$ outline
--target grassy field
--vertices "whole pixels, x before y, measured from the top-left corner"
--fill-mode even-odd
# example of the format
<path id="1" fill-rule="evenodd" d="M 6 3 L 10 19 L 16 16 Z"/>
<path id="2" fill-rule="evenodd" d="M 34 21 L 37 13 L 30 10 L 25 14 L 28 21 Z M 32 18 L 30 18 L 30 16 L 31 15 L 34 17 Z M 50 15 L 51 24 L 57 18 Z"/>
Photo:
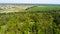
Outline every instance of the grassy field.
<path id="1" fill-rule="evenodd" d="M 41 11 L 39 12 L 44 11 L 49 11 L 54 10 L 59 11 L 60 10 L 60 6 L 48 6 L 40 5 L 42 6 L 38 5 L 25 5 L 17 6 L 19 5 L 14 6 L 13 4 L 13 6 L 11 5 L 10 7 L 6 6 L 7 7 L 3 6 L 3 8 L 0 8 L 0 13 L 4 13 L 15 12 L 36 12 Z"/>
<path id="2" fill-rule="evenodd" d="M 60 10 L 60 6 L 37 6 L 35 7 L 30 8 L 26 11 L 45 11 L 56 10 Z"/>

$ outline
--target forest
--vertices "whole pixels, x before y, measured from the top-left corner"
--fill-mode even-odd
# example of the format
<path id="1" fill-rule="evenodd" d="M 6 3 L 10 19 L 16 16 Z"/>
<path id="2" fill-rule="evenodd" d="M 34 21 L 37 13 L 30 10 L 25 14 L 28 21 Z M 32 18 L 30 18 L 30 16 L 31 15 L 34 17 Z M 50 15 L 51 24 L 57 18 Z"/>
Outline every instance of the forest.
<path id="1" fill-rule="evenodd" d="M 36 8 L 36 6 L 34 8 L 31 8 L 31 9 L 26 9 L 26 12 L 0 13 L 0 34 L 60 34 L 60 8 L 59 9 L 56 7 L 56 9 L 54 8 L 54 9 L 52 9 L 50 8 L 50 10 L 48 8 L 45 7 L 43 11 L 43 8 L 42 9 L 41 8 Z M 35 9 L 37 9 L 35 10 Z M 34 8 L 35 8 L 35 9 Z M 40 9 L 40 10 L 39 9 Z"/>

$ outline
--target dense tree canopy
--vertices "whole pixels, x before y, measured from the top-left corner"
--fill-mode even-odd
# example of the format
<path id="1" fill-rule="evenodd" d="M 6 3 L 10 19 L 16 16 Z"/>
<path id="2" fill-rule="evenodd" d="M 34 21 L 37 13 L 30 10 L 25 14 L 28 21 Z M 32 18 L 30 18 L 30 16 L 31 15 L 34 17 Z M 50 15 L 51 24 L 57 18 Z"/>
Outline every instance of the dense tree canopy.
<path id="1" fill-rule="evenodd" d="M 50 12 L 46 13 L 45 11 L 45 13 L 41 12 L 30 12 L 32 13 L 28 12 L 24 12 L 26 13 L 23 12 L 21 13 L 9 13 L 5 14 L 7 13 L 1 14 L 0 15 L 0 34 L 60 34 L 60 22 L 59 24 L 60 18 L 60 13 L 59 12 L 55 13 L 57 12 L 52 13 Z"/>

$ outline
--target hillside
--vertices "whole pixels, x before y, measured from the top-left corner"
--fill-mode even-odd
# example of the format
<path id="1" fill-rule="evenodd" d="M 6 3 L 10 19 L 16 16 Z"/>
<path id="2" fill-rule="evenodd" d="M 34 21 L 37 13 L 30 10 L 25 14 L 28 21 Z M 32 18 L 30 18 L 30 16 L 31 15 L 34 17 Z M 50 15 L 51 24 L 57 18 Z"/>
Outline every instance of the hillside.
<path id="1" fill-rule="evenodd" d="M 10 6 L 6 5 L 2 6 L 0 4 L 0 34 L 60 34 L 60 6 L 47 6 L 33 5 L 26 5 L 20 6 L 22 5 L 15 5 L 17 6 L 13 5 L 8 5 Z M 3 7 L 3 8 L 2 9 L 2 7 Z M 17 12 L 16 13 L 16 11 L 17 11 Z"/>

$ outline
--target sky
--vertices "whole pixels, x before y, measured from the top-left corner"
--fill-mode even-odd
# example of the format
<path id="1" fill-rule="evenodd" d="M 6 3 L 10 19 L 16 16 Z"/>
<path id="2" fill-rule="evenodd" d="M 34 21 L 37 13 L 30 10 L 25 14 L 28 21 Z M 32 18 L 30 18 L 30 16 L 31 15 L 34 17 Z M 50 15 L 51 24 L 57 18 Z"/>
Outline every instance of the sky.
<path id="1" fill-rule="evenodd" d="M 25 3 L 36 4 L 60 4 L 60 0 L 0 0 L 0 3 Z"/>

